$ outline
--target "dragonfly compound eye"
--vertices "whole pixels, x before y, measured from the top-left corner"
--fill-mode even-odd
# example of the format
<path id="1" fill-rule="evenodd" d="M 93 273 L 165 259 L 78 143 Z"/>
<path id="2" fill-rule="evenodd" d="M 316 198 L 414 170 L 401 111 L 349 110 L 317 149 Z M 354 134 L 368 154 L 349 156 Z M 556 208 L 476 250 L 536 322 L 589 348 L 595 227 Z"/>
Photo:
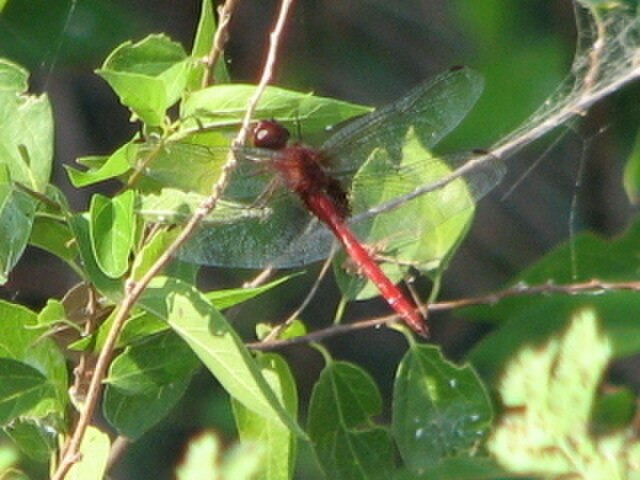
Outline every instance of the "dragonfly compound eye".
<path id="1" fill-rule="evenodd" d="M 288 130 L 280 123 L 274 120 L 262 120 L 255 123 L 253 130 L 253 145 L 256 147 L 277 150 L 285 147 L 288 141 L 290 135 Z"/>

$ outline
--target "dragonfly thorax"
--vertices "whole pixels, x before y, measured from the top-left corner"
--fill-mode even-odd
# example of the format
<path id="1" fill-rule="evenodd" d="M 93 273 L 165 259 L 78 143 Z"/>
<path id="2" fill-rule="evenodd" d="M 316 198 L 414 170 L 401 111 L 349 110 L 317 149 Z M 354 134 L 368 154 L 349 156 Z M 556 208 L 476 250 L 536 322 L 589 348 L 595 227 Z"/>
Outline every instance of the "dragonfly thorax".
<path id="1" fill-rule="evenodd" d="M 298 193 L 302 193 L 306 191 L 319 191 L 324 190 L 329 181 L 329 177 L 318 162 L 316 151 L 300 145 L 293 145 L 279 150 L 277 155 L 273 159 L 272 167 L 276 172 L 281 180 L 288 189 Z"/>
<path id="2" fill-rule="evenodd" d="M 316 150 L 300 145 L 293 145 L 279 150 L 277 156 L 273 159 L 272 167 L 276 172 L 280 180 L 286 188 L 296 193 L 306 203 L 308 197 L 318 194 L 323 194 L 329 197 L 334 204 L 339 215 L 344 219 L 349 213 L 347 196 L 339 181 L 330 176 L 324 169 L 322 165 L 322 155 Z"/>

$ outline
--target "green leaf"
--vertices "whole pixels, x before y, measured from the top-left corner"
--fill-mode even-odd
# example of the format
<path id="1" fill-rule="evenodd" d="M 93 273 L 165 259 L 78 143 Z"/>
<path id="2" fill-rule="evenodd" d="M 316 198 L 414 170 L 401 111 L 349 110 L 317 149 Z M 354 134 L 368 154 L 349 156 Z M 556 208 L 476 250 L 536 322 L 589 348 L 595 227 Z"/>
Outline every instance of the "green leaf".
<path id="1" fill-rule="evenodd" d="M 302 274 L 303 273 L 295 273 L 293 274 L 284 276 L 263 285 L 255 287 L 226 289 L 210 291 L 205 293 L 205 297 L 210 301 L 215 308 L 222 310 L 245 302 L 261 295 Z"/>
<path id="2" fill-rule="evenodd" d="M 68 225 L 49 217 L 36 215 L 32 228 L 29 243 L 50 253 L 64 261 L 77 272 L 79 268 L 75 261 L 78 252 L 73 244 L 73 235 Z"/>
<path id="3" fill-rule="evenodd" d="M 81 171 L 70 166 L 64 165 L 68 175 L 69 180 L 74 187 L 79 188 L 95 184 L 122 175 L 132 168 L 128 159 L 134 156 L 138 145 L 130 141 L 119 148 L 96 168 L 92 168 L 86 171 Z M 85 164 L 87 159 L 77 159 L 78 163 Z"/>
<path id="4" fill-rule="evenodd" d="M 44 398 L 55 396 L 55 391 L 44 376 L 37 370 L 21 362 L 6 358 L 0 358 L 0 425 L 4 426 L 32 409 Z"/>
<path id="5" fill-rule="evenodd" d="M 158 229 L 151 238 L 146 241 L 140 251 L 135 257 L 131 270 L 131 277 L 135 280 L 139 280 L 146 274 L 149 269 L 167 249 L 173 242 L 179 233 L 179 229 L 165 230 Z M 166 275 L 180 279 L 188 283 L 195 283 L 195 277 L 197 273 L 198 266 L 191 264 L 186 264 L 174 258 L 166 271 Z"/>
<path id="6" fill-rule="evenodd" d="M 177 223 L 175 224 L 185 223 L 195 212 L 198 207 L 206 197 L 204 194 L 199 194 L 192 192 L 185 192 L 177 188 L 162 188 L 158 191 L 150 194 L 143 194 L 139 196 L 136 211 L 146 220 L 152 222 L 166 224 Z"/>
<path id="7" fill-rule="evenodd" d="M 195 288 L 176 279 L 168 278 L 157 278 L 145 292 L 139 302 L 139 306 L 156 316 L 166 320 L 171 326 L 185 341 L 231 396 L 253 411 L 273 421 L 279 421 L 298 435 L 305 436 L 301 429 L 280 403 L 262 375 L 254 360 L 246 349 L 242 341 L 227 322 Z"/>
<path id="8" fill-rule="evenodd" d="M 539 301 L 524 309 L 524 303 L 518 303 L 517 307 L 508 302 L 513 309 L 510 315 L 498 329 L 478 342 L 470 352 L 467 357 L 486 382 L 493 381 L 503 367 L 506 360 L 524 345 L 543 341 L 564 328 L 572 313 L 581 308 L 593 308 L 601 319 L 603 327 L 611 340 L 613 349 L 616 357 L 623 357 L 639 351 L 639 326 L 637 320 L 637 313 L 640 308 L 640 299 L 635 292 L 616 291 L 598 295 L 566 295 L 535 297 Z M 502 303 L 496 307 L 496 318 L 501 320 L 503 312 L 509 311 Z"/>
<path id="9" fill-rule="evenodd" d="M 267 480 L 286 480 L 292 478 L 296 459 L 297 438 L 279 422 L 272 421 L 245 408 L 240 402 L 233 399 L 232 403 L 234 415 L 241 441 L 246 444 L 256 443 L 263 446 L 264 450 L 263 463 L 263 474 L 260 478 Z M 284 407 L 294 419 L 297 415 L 298 400 L 294 378 L 283 358 L 274 354 L 264 354 L 257 357 L 263 375 Z"/>
<path id="10" fill-rule="evenodd" d="M 58 300 L 50 298 L 48 299 L 46 304 L 39 313 L 37 317 L 37 323 L 39 327 L 45 327 L 53 325 L 57 323 L 62 323 L 66 321 L 66 313 L 63 304 Z"/>
<path id="11" fill-rule="evenodd" d="M 90 225 L 87 214 L 76 214 L 69 219 L 69 223 L 83 264 L 85 280 L 91 283 L 102 294 L 114 302 L 118 302 L 122 297 L 122 281 L 110 277 L 105 274 L 102 269 L 98 266 L 90 233 Z"/>
<path id="12" fill-rule="evenodd" d="M 636 136 L 636 140 L 633 148 L 625 165 L 624 171 L 623 182 L 626 193 L 629 200 L 633 205 L 637 205 L 640 201 L 640 132 Z"/>
<path id="13" fill-rule="evenodd" d="M 314 387 L 310 401 L 308 431 L 313 444 L 314 450 L 327 477 L 335 480 L 342 479 L 354 480 L 361 479 L 390 479 L 393 469 L 393 451 L 390 437 L 387 430 L 373 423 L 371 418 L 381 413 L 381 399 L 378 389 L 369 375 L 355 365 L 344 362 L 331 362 L 324 369 Z"/>
<path id="14" fill-rule="evenodd" d="M 17 418 L 3 429 L 7 435 L 20 450 L 33 459 L 39 462 L 48 462 L 51 458 L 51 454 L 58 448 L 57 437 L 57 431 L 51 428 L 45 423 L 37 419 L 21 418 Z"/>
<path id="15" fill-rule="evenodd" d="M 65 360 L 52 339 L 42 338 L 42 331 L 38 327 L 36 314 L 26 308 L 0 300 L 0 359 L 4 362 L 2 372 L 5 377 L 0 383 L 0 389 L 21 389 L 21 378 L 40 392 L 32 397 L 30 391 L 26 389 L 18 404 L 22 418 L 38 420 L 42 425 L 58 431 L 61 427 L 68 398 L 67 369 Z M 6 407 L 14 401 L 18 401 L 18 397 L 2 399 L 8 402 L 3 409 L 2 417 L 4 421 L 13 415 L 12 408 Z M 24 412 L 26 402 L 31 406 Z M 35 399 L 35 403 L 29 403 Z"/>
<path id="16" fill-rule="evenodd" d="M 197 189 L 201 188 L 195 183 L 186 186 L 185 181 L 173 182 L 175 188 L 163 188 L 158 192 L 153 194 L 141 195 L 137 207 L 137 212 L 146 219 L 153 222 L 167 224 L 175 223 L 179 224 L 184 223 L 193 215 L 199 206 L 205 200 L 206 195 L 190 192 L 181 191 L 178 187 L 187 189 L 192 187 Z M 216 226 L 225 223 L 230 223 L 250 217 L 260 218 L 265 216 L 263 210 L 259 208 L 253 208 L 235 203 L 221 200 L 216 206 L 215 210 L 202 220 L 203 227 Z M 187 158 L 190 152 L 187 150 L 179 152 L 185 157 L 178 156 L 178 159 Z M 199 167 L 193 170 L 199 171 Z M 204 185 L 208 182 L 204 182 L 200 185 Z M 176 169 L 175 164 L 172 168 Z M 171 158 L 170 154 L 167 158 Z"/>
<path id="17" fill-rule="evenodd" d="M 128 270 L 129 256 L 133 246 L 135 230 L 134 208 L 135 194 L 133 190 L 129 190 L 111 199 L 98 194 L 93 196 L 90 208 L 90 235 L 93 251 L 98 265 L 105 274 L 112 278 L 119 278 Z"/>
<path id="18" fill-rule="evenodd" d="M 77 157 L 75 162 L 89 169 L 97 170 L 103 166 L 107 162 L 110 157 L 103 155 L 89 155 L 87 156 Z"/>
<path id="19" fill-rule="evenodd" d="M 260 478 L 259 476 L 264 450 L 261 446 L 253 444 L 245 445 L 241 445 L 232 449 L 227 453 L 221 466 L 221 475 L 223 479 L 236 480 L 251 480 L 255 478 Z"/>
<path id="20" fill-rule="evenodd" d="M 17 360 L 24 360 L 31 350 L 32 345 L 40 334 L 30 328 L 37 326 L 37 315 L 26 307 L 3 300 L 0 300 L 0 356 Z"/>
<path id="21" fill-rule="evenodd" d="M 131 278 L 137 281 L 141 279 L 175 239 L 177 234 L 176 230 L 158 230 L 145 242 L 140 251 L 135 257 L 131 269 Z"/>
<path id="22" fill-rule="evenodd" d="M 126 321 L 116 344 L 119 349 L 137 341 L 143 340 L 147 337 L 170 329 L 166 322 L 144 311 L 140 312 L 138 311 L 131 315 Z M 100 352 L 112 327 L 116 312 L 114 309 L 111 314 L 106 318 L 92 335 L 84 337 L 68 346 L 72 350 Z"/>
<path id="23" fill-rule="evenodd" d="M 300 319 L 295 319 L 288 324 L 284 330 L 277 331 L 277 339 L 282 340 L 286 340 L 306 335 L 308 332 L 304 323 Z M 258 339 L 262 340 L 268 337 L 277 327 L 271 324 L 263 323 L 256 324 L 256 335 Z"/>
<path id="24" fill-rule="evenodd" d="M 16 64 L 4 58 L 0 58 L 0 90 L 12 92 L 25 92 L 28 88 L 28 71 Z"/>
<path id="25" fill-rule="evenodd" d="M 176 258 L 166 267 L 165 272 L 165 276 L 176 278 L 188 284 L 195 285 L 197 281 L 197 277 L 200 266 L 196 264 L 184 262 Z"/>
<path id="26" fill-rule="evenodd" d="M 12 180 L 23 184 L 32 190 L 43 193 L 51 175 L 53 152 L 53 119 L 50 105 L 46 95 L 37 96 L 25 94 L 28 76 L 27 72 L 20 67 L 4 59 L 0 59 L 0 75 L 7 79 L 4 88 L 0 88 L 0 164 L 5 165 L 9 172 Z"/>
<path id="27" fill-rule="evenodd" d="M 267 292 L 292 278 L 296 277 L 302 273 L 289 275 L 257 287 L 245 288 L 238 288 L 212 291 L 204 294 L 216 309 L 226 309 L 254 298 Z M 166 322 L 153 315 L 143 311 L 134 315 L 126 321 L 117 343 L 117 347 L 123 347 L 144 338 L 161 332 L 170 328 Z M 80 339 L 69 346 L 69 348 L 80 350 L 90 349 L 95 352 L 101 349 L 112 325 L 113 315 L 103 321 L 94 335 Z M 186 281 L 179 277 L 173 277 L 184 282 Z M 194 282 L 185 282 L 191 284 Z"/>
<path id="28" fill-rule="evenodd" d="M 8 480 L 31 480 L 29 476 L 27 474 L 20 470 L 13 469 L 8 472 L 7 471 L 6 478 Z"/>
<path id="29" fill-rule="evenodd" d="M 181 46 L 164 35 L 151 35 L 136 44 L 126 42 L 114 50 L 96 73 L 108 82 L 119 98 L 122 104 L 126 106 L 145 123 L 152 126 L 157 126 L 163 123 L 166 110 L 178 100 L 183 93 L 189 72 L 187 56 Z"/>
<path id="30" fill-rule="evenodd" d="M 203 88 L 203 81 L 206 65 L 202 62 L 209 54 L 213 44 L 216 27 L 213 4 L 210 0 L 202 0 L 201 5 L 201 11 L 194 42 L 191 54 L 194 59 L 202 61 L 193 64 L 190 74 L 187 91 L 195 91 Z M 212 83 L 229 83 L 229 77 L 223 55 L 214 66 Z"/>
<path id="31" fill-rule="evenodd" d="M 3 240 L 0 246 L 0 283 L 6 282 L 7 275 L 12 270 L 24 251 L 30 234 L 35 209 L 37 202 L 25 193 L 16 189 L 10 182 L 18 182 L 37 192 L 44 193 L 51 174 L 53 151 L 53 122 L 51 108 L 46 95 L 36 96 L 26 94 L 28 74 L 24 69 L 4 59 L 0 59 L 0 159 L 0 167 L 2 179 L 0 183 L 0 236 Z"/>
<path id="32" fill-rule="evenodd" d="M 587 307 L 595 308 L 605 331 L 611 340 L 615 357 L 627 356 L 640 351 L 640 325 L 637 320 L 640 298 L 632 291 L 608 291 L 569 295 L 563 293 L 556 295 L 528 295 L 505 298 L 495 305 L 469 308 L 464 310 L 465 316 L 497 323 L 499 328 L 476 344 L 468 356 L 476 369 L 485 379 L 492 379 L 502 368 L 507 358 L 512 355 L 523 345 L 531 342 L 542 341 L 565 326 L 572 313 L 577 309 Z M 610 241 L 589 233 L 577 236 L 572 241 L 559 246 L 538 262 L 520 274 L 509 283 L 514 285 L 561 284 L 573 284 L 595 278 L 605 281 L 637 281 L 637 263 L 628 260 L 640 256 L 640 221 L 636 220 L 623 235 Z"/>
<path id="33" fill-rule="evenodd" d="M 27 474 L 22 471 L 18 469 L 9 469 L 5 474 L 5 476 L 6 480 L 30 480 L 30 478 Z M 1 3 L 0 1 L 0 7 L 1 5 L 2 1 Z"/>
<path id="34" fill-rule="evenodd" d="M 492 420 L 492 410 L 489 398 L 481 382 L 472 368 L 468 366 L 458 367 L 445 360 L 438 347 L 413 344 L 402 360 L 398 368 L 394 385 L 392 431 L 401 455 L 407 467 L 411 470 L 419 473 L 435 465 L 445 458 L 470 453 L 486 433 Z"/>
<path id="35" fill-rule="evenodd" d="M 72 465 L 65 477 L 66 480 L 102 480 L 106 471 L 110 451 L 111 443 L 108 435 L 102 432 L 93 426 L 89 426 L 86 431 L 80 447 L 80 459 Z"/>
<path id="36" fill-rule="evenodd" d="M 339 123 L 355 116 L 370 112 L 371 108 L 343 101 L 290 90 L 277 87 L 269 86 L 262 95 L 253 118 L 276 118 L 286 126 L 294 128 L 302 124 L 304 135 L 311 135 L 323 132 L 327 125 Z M 185 119 L 184 126 L 185 130 L 201 127 L 207 128 L 239 125 L 250 99 L 255 93 L 255 85 L 237 84 L 223 84 L 209 87 L 193 93 L 187 97 L 181 105 L 181 118 Z"/>
<path id="37" fill-rule="evenodd" d="M 120 434 L 134 441 L 138 439 L 145 433 L 164 418 L 175 406 L 183 396 L 189 384 L 190 378 L 163 385 L 152 391 L 140 394 L 128 394 L 111 386 L 106 387 L 103 403 L 103 412 L 106 419 Z"/>
<path id="38" fill-rule="evenodd" d="M 627 478 L 625 473 L 630 467 L 627 456 L 637 450 L 640 445 L 622 431 L 616 435 L 596 439 L 590 436 L 590 419 L 596 390 L 611 355 L 611 343 L 598 332 L 596 317 L 591 309 L 575 314 L 567 332 L 541 346 L 525 347 L 508 363 L 499 385 L 500 396 L 507 410 L 494 430 L 488 443 L 489 450 L 504 467 L 515 473 L 526 473 L 549 477 L 568 477 L 600 479 Z"/>
<path id="39" fill-rule="evenodd" d="M 164 187 L 174 188 L 186 192 L 196 192 L 205 196 L 210 195 L 211 188 L 219 178 L 223 165 L 226 163 L 229 151 L 229 139 L 215 133 L 207 134 L 208 146 L 174 142 L 159 142 L 152 138 L 147 143 L 139 145 L 135 155 L 129 158 L 130 163 L 142 176 L 140 183 L 144 191 L 150 191 L 154 193 Z"/>
<path id="40" fill-rule="evenodd" d="M 122 347 L 144 339 L 148 336 L 158 334 L 169 329 L 169 327 L 166 322 L 144 311 L 142 311 L 133 315 L 126 321 L 117 343 L 118 347 Z M 109 327 L 103 329 L 101 325 L 98 335 L 95 340 L 95 349 L 101 349 L 109 329 Z M 105 323 L 111 324 L 112 316 Z"/>
<path id="41" fill-rule="evenodd" d="M 5 443 L 0 446 L 0 472 L 4 473 L 11 470 L 18 461 L 19 457 L 18 453 L 14 447 Z M 9 476 L 8 480 L 18 480 Z M 18 472 L 14 470 L 16 477 Z"/>
<path id="42" fill-rule="evenodd" d="M 0 245 L 0 284 L 4 284 L 7 280 L 7 276 L 20 259 L 28 242 L 31 230 L 37 202 L 25 193 L 8 183 L 0 183 L 0 236 L 1 240 Z"/>
<path id="43" fill-rule="evenodd" d="M 475 207 L 475 201 L 464 179 L 460 178 L 435 191 L 419 196 L 400 207 L 356 223 L 352 227 L 356 236 L 374 247 L 377 257 L 393 259 L 382 263 L 381 267 L 388 277 L 397 282 L 406 276 L 407 265 L 423 273 L 434 272 L 446 264 L 466 234 L 473 218 Z M 412 127 L 408 132 L 399 163 L 396 157 L 398 152 L 391 152 L 381 148 L 374 150 L 353 178 L 350 199 L 352 215 L 356 216 L 375 205 L 379 205 L 411 192 L 418 187 L 431 184 L 451 173 L 452 167 L 442 160 L 432 155 L 423 145 L 417 131 Z M 349 299 L 364 299 L 379 295 L 377 288 L 360 276 L 348 275 L 343 265 L 349 263 L 341 253 L 334 261 L 334 270 L 342 293 Z"/>
<path id="44" fill-rule="evenodd" d="M 61 189 L 50 183 L 46 185 L 44 193 L 49 200 L 51 204 L 47 203 L 42 203 L 39 209 L 39 213 L 45 214 L 49 214 L 55 217 L 70 213 L 70 208 L 65 194 Z"/>
<path id="45" fill-rule="evenodd" d="M 146 394 L 156 390 L 160 387 L 181 380 L 190 378 L 199 365 L 198 360 L 183 340 L 172 332 L 166 332 L 149 338 L 144 341 L 131 346 L 113 360 L 105 383 L 112 385 L 126 395 L 137 394 Z"/>

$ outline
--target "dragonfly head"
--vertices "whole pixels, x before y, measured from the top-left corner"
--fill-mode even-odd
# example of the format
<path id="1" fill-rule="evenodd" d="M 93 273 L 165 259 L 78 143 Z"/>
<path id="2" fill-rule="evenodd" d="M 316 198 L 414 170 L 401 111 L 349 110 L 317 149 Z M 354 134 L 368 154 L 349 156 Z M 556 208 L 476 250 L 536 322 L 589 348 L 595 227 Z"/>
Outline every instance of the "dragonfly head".
<path id="1" fill-rule="evenodd" d="M 261 120 L 254 123 L 252 129 L 252 138 L 253 146 L 260 148 L 264 148 L 274 150 L 278 150 L 285 147 L 289 139 L 290 133 L 284 126 L 275 120 Z"/>

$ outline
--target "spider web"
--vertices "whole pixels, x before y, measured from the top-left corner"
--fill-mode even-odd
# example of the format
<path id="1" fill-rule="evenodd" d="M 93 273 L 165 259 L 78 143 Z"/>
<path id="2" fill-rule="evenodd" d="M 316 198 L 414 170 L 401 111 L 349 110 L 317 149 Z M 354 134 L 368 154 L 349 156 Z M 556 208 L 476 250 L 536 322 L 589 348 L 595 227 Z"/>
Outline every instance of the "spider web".
<path id="1" fill-rule="evenodd" d="M 583 116 L 591 105 L 640 76 L 640 20 L 636 1 L 575 0 L 574 6 L 578 31 L 577 46 L 570 74 L 549 98 L 524 122 L 516 129 L 493 145 L 490 150 L 492 155 L 503 158 L 513 155 L 516 151 L 576 116 Z"/>
<path id="2" fill-rule="evenodd" d="M 513 156 L 520 149 L 577 116 L 584 116 L 591 105 L 640 76 L 640 19 L 637 0 L 573 0 L 578 34 L 576 51 L 569 75 L 535 112 L 518 127 L 491 146 L 485 154 L 472 158 L 436 182 L 419 187 L 407 194 L 377 206 L 371 214 L 377 214 L 395 209 L 412 199 L 436 190 L 456 179 L 495 161 Z"/>

